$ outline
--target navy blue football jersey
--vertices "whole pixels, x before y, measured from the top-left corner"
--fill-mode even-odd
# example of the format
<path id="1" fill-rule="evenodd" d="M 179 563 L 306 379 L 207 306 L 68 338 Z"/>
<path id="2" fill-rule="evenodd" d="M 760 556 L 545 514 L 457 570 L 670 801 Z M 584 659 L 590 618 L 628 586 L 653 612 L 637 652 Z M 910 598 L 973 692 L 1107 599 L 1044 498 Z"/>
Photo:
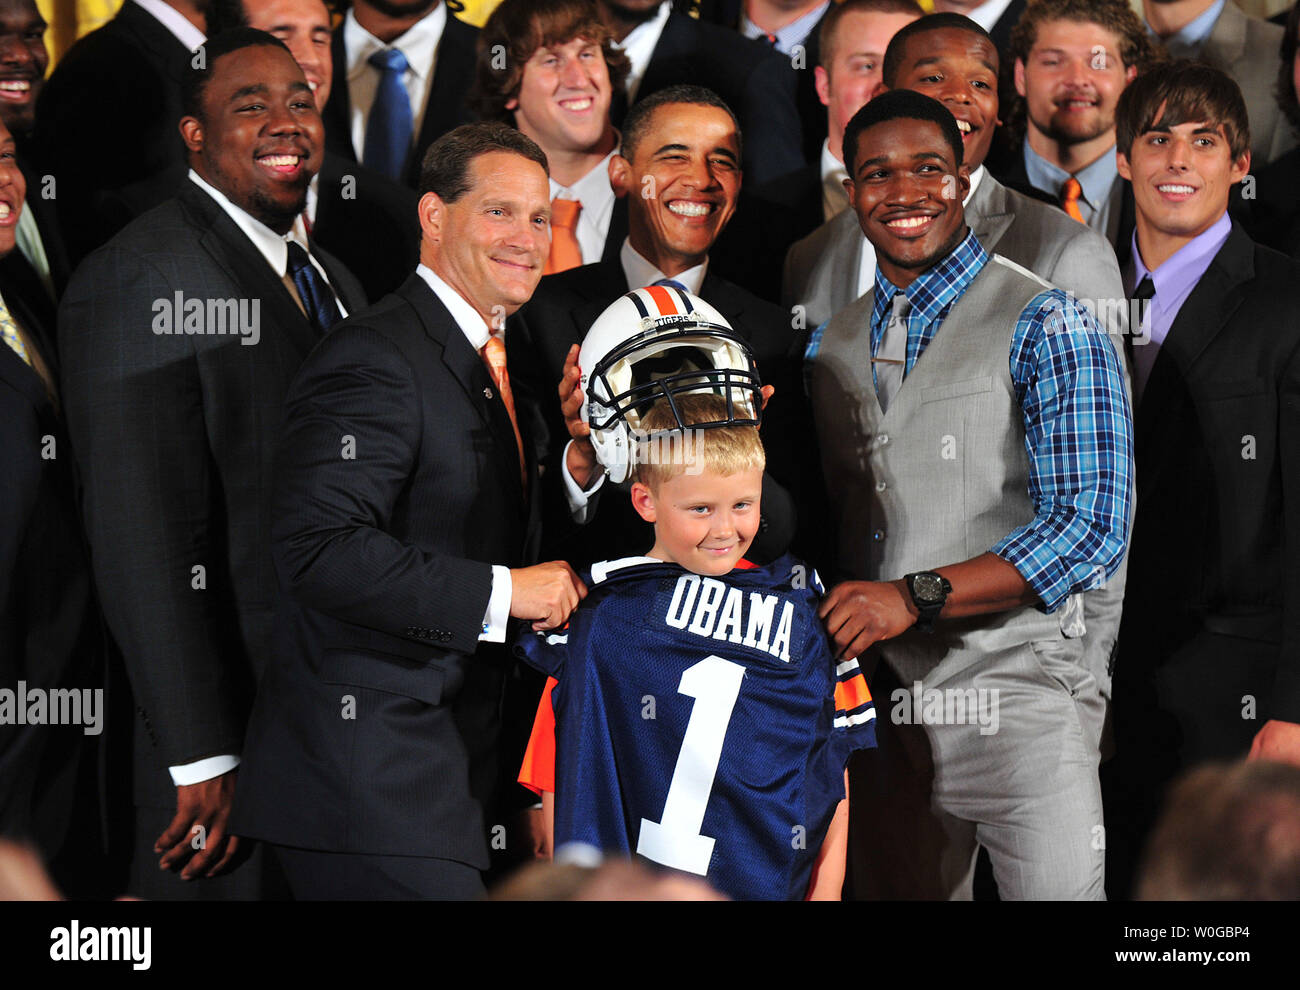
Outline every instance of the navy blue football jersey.
<path id="1" fill-rule="evenodd" d="M 696 575 L 678 566 L 641 557 L 595 564 L 587 581 L 590 592 L 564 631 L 521 635 L 518 652 L 531 664 L 559 681 L 552 694 L 556 722 L 555 847 L 584 842 L 609 856 L 640 856 L 657 864 L 704 877 L 720 892 L 741 899 L 798 899 L 804 897 L 825 832 L 844 793 L 843 771 L 850 752 L 875 745 L 875 709 L 856 660 L 837 663 L 816 611 L 822 590 L 813 570 L 788 555 L 763 568 L 737 569 L 719 578 Z"/>

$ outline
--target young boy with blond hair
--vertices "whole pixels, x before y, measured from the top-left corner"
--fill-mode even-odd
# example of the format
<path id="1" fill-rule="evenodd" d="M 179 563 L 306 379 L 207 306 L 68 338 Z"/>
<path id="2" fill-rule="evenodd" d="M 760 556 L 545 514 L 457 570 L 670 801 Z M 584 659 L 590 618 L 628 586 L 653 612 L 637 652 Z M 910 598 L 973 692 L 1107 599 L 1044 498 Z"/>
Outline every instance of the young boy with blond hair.
<path id="1" fill-rule="evenodd" d="M 755 426 L 690 427 L 727 419 L 727 399 L 711 394 L 690 394 L 660 401 L 643 416 L 631 497 L 638 515 L 654 525 L 655 541 L 647 555 L 595 564 L 587 581 L 589 595 L 563 632 L 525 634 L 517 649 L 530 664 L 550 675 L 519 780 L 542 794 L 552 814 L 554 848 L 581 842 L 608 856 L 633 856 L 702 877 L 728 896 L 750 899 L 839 898 L 848 832 L 844 768 L 851 751 L 875 746 L 874 705 L 856 659 L 837 664 L 816 611 L 822 591 L 816 572 L 788 555 L 761 569 L 743 559 L 758 527 L 764 451 Z"/>

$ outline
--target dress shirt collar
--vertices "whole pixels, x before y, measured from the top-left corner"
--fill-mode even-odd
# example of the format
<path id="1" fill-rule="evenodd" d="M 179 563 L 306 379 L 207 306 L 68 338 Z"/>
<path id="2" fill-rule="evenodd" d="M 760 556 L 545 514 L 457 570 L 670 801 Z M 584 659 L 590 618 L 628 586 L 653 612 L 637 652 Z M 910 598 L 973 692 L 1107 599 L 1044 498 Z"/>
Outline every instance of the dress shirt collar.
<path id="1" fill-rule="evenodd" d="M 420 263 L 416 271 L 447 309 L 473 349 L 479 353 L 487 343 L 490 335 L 489 326 L 474 307 L 429 267 Z M 498 336 L 504 336 L 504 328 L 498 331 Z"/>
<path id="2" fill-rule="evenodd" d="M 439 1 L 428 14 L 391 43 L 386 44 L 357 23 L 354 8 L 349 8 L 344 20 L 344 44 L 347 60 L 346 76 L 350 82 L 368 68 L 368 58 L 376 52 L 392 48 L 399 49 L 408 61 L 409 69 L 419 80 L 424 80 L 435 60 L 438 46 L 446 25 L 447 17 L 446 5 Z"/>
<path id="3" fill-rule="evenodd" d="M 985 166 L 981 165 L 970 174 L 970 186 L 967 194 L 963 200 L 963 208 L 968 204 L 975 194 L 986 172 Z"/>
<path id="4" fill-rule="evenodd" d="M 909 320 L 913 316 L 928 324 L 940 318 L 944 310 L 960 296 L 988 262 L 989 256 L 973 233 L 968 228 L 965 238 L 950 254 L 918 277 L 904 291 L 893 285 L 877 266 L 875 279 L 872 321 L 873 332 L 884 324 L 892 308 L 893 297 L 902 290 L 911 305 Z"/>
<path id="5" fill-rule="evenodd" d="M 615 197 L 608 173 L 609 162 L 618 151 L 617 143 L 615 148 L 587 173 L 568 187 L 562 187 L 553 179 L 549 179 L 550 199 L 562 198 L 581 202 L 583 213 L 598 217 L 612 208 Z"/>
<path id="6" fill-rule="evenodd" d="M 620 260 L 629 290 L 654 284 L 655 282 L 668 277 L 640 254 L 631 244 L 629 238 L 624 240 L 620 253 Z M 670 278 L 684 286 L 691 293 L 698 296 L 707 271 L 708 261 L 707 256 L 703 263 Z"/>
<path id="7" fill-rule="evenodd" d="M 831 5 L 830 0 L 826 0 L 805 14 L 772 33 L 776 38 L 775 49 L 785 54 L 790 55 L 794 47 L 803 44 L 809 37 Z M 739 25 L 740 31 L 745 37 L 753 39 L 766 38 L 768 32 L 749 20 L 746 13 L 742 13 Z"/>
<path id="8" fill-rule="evenodd" d="M 1181 57 L 1197 53 L 1208 38 L 1224 8 L 1227 0 L 1220 0 L 1177 32 L 1164 39 L 1160 39 L 1171 57 Z M 1147 31 L 1153 37 L 1159 38 L 1147 23 Z"/>
<path id="9" fill-rule="evenodd" d="M 991 31 L 999 19 L 1009 6 L 1012 0 L 989 0 L 965 14 L 987 31 Z"/>
<path id="10" fill-rule="evenodd" d="M 1081 184 L 1083 201 L 1094 211 L 1100 209 L 1105 205 L 1118 174 L 1115 150 L 1113 144 L 1110 150 L 1072 176 Z M 1023 145 L 1024 162 L 1029 183 L 1036 188 L 1060 198 L 1063 185 L 1071 177 L 1070 173 L 1036 153 L 1026 140 Z"/>
<path id="11" fill-rule="evenodd" d="M 188 174 L 189 179 L 212 198 L 252 242 L 279 278 L 283 278 L 287 271 L 287 245 L 290 240 L 297 242 L 310 255 L 308 244 L 302 235 L 301 224 L 297 222 L 288 234 L 282 235 L 275 232 L 232 202 L 221 192 L 206 182 L 192 168 Z M 319 264 L 312 260 L 315 267 L 320 270 Z"/>
<path id="12" fill-rule="evenodd" d="M 1133 234 L 1131 257 L 1133 261 L 1134 275 L 1133 284 L 1129 288 L 1130 293 L 1149 274 L 1155 289 L 1154 304 L 1165 310 L 1185 298 L 1203 275 L 1228 238 L 1231 230 L 1231 221 L 1226 211 L 1215 223 L 1175 252 L 1152 272 L 1146 266 L 1139 251 L 1136 229 Z"/>
<path id="13" fill-rule="evenodd" d="M 614 45 L 626 54 L 631 64 L 626 83 L 627 98 L 629 105 L 635 100 L 637 90 L 651 59 L 671 12 L 672 3 L 661 2 L 655 16 L 636 26 L 621 43 Z"/>
<path id="14" fill-rule="evenodd" d="M 829 220 L 851 204 L 843 185 L 843 180 L 849 178 L 845 166 L 829 150 L 829 139 L 823 141 L 820 159 L 820 169 L 824 220 Z"/>
<path id="15" fill-rule="evenodd" d="M 163 0 L 134 0 L 134 2 L 157 20 L 187 49 L 192 51 L 202 45 L 206 39 L 205 34 L 188 20 L 177 10 Z"/>

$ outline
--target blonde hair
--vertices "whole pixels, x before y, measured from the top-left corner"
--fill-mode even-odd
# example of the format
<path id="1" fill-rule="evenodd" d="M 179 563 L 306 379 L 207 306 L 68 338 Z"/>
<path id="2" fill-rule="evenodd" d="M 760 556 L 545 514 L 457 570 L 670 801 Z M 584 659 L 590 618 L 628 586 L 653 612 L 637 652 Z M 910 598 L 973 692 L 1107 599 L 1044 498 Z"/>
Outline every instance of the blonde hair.
<path id="1" fill-rule="evenodd" d="M 668 399 L 660 399 L 641 419 L 632 478 L 656 492 L 663 483 L 680 474 L 707 471 L 725 476 L 765 467 L 765 454 L 757 427 L 733 425 L 690 429 L 695 425 L 719 422 L 728 419 L 727 399 L 723 396 L 707 393 L 676 395 L 673 400 L 686 431 L 681 429 Z"/>

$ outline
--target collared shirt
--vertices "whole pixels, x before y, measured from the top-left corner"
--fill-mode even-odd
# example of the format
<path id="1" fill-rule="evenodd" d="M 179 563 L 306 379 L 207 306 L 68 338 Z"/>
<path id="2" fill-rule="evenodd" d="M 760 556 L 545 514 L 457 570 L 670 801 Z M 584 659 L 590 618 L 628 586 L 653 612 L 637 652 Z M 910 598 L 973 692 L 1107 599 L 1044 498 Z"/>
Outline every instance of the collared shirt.
<path id="1" fill-rule="evenodd" d="M 1094 161 L 1073 175 L 1035 152 L 1027 140 L 1023 144 L 1023 158 L 1029 183 L 1036 188 L 1056 197 L 1059 202 L 1062 198 L 1062 188 L 1067 180 L 1072 177 L 1078 180 L 1082 188 L 1082 193 L 1077 205 L 1089 228 L 1105 233 L 1109 219 L 1111 192 L 1119 176 L 1114 146 Z"/>
<path id="2" fill-rule="evenodd" d="M 400 50 L 409 64 L 403 78 L 412 114 L 412 143 L 416 142 L 423 120 L 436 66 L 438 47 L 446 25 L 447 13 L 445 3 L 438 2 L 428 14 L 391 43 L 386 44 L 357 23 L 354 9 L 350 8 L 344 19 L 343 33 L 346 56 L 346 80 L 351 111 L 351 131 L 353 144 L 358 160 L 363 159 L 366 128 L 382 75 L 379 69 L 369 65 L 368 60 L 374 53 L 392 48 Z"/>
<path id="3" fill-rule="evenodd" d="M 567 501 L 573 518 L 579 523 L 587 523 L 595 493 L 603 486 L 606 476 L 602 471 L 588 489 L 584 490 L 578 486 L 569 472 L 567 465 L 568 448 L 573 443 L 571 439 L 565 447 L 561 461 L 561 470 Z M 624 273 L 628 290 L 650 285 L 660 280 L 668 277 L 634 248 L 629 238 L 624 240 L 620 253 L 620 263 Z M 707 271 L 708 261 L 707 257 L 699 265 L 670 277 L 695 295 L 699 295 Z"/>
<path id="4" fill-rule="evenodd" d="M 297 289 L 288 271 L 288 243 L 293 240 L 308 253 L 309 261 L 333 293 L 341 315 L 346 318 L 348 313 L 321 264 L 310 252 L 309 246 L 302 234 L 302 228 L 297 219 L 288 234 L 282 235 L 275 232 L 235 204 L 191 169 L 188 174 L 190 179 L 213 199 L 251 241 L 281 280 L 301 311 L 305 311 Z"/>
<path id="5" fill-rule="evenodd" d="M 771 33 L 776 37 L 775 49 L 789 56 L 796 45 L 803 45 L 809 37 L 831 5 L 829 0 L 825 1 L 795 20 Z M 765 39 L 769 32 L 750 21 L 746 13 L 742 13 L 739 25 L 740 32 L 747 38 L 756 39 Z"/>
<path id="6" fill-rule="evenodd" d="M 654 17 L 636 26 L 621 43 L 616 43 L 615 47 L 621 49 L 630 61 L 630 68 L 626 83 L 627 100 L 629 105 L 635 102 L 637 91 L 671 12 L 672 3 L 662 1 Z"/>
<path id="7" fill-rule="evenodd" d="M 454 289 L 429 267 L 421 264 L 415 270 L 446 308 L 474 351 L 480 355 L 492 332 L 480 313 Z M 492 587 L 479 638 L 480 641 L 503 643 L 506 635 L 512 591 L 512 580 L 509 569 L 503 565 L 492 564 Z M 500 337 L 504 338 L 504 328 L 496 332 Z"/>
<path id="8" fill-rule="evenodd" d="M 1231 221 L 1225 212 L 1217 221 L 1178 250 L 1152 272 L 1147 268 L 1142 259 L 1135 230 L 1132 239 L 1131 264 L 1133 270 L 1125 285 L 1129 297 L 1144 278 L 1150 275 L 1155 291 L 1149 303 L 1141 333 L 1134 338 L 1134 392 L 1136 399 L 1140 399 L 1161 346 L 1184 303 L 1226 241 L 1231 231 Z"/>
<path id="9" fill-rule="evenodd" d="M 1023 417 L 1029 461 L 1029 494 L 1037 510 L 1034 520 L 1007 535 L 990 549 L 1017 568 L 1049 613 L 1063 604 L 1071 593 L 1097 588 L 1117 569 L 1125 550 L 1133 483 L 1132 424 L 1123 375 L 1112 343 L 1087 310 L 1060 289 L 1048 289 L 1036 296 L 1018 318 L 1011 341 L 1009 369 Z M 902 291 L 877 272 L 871 326 L 872 357 L 878 350 L 896 293 L 903 291 L 910 302 L 905 376 L 910 372 L 958 300 L 991 258 L 969 230 L 960 246 Z"/>
<path id="10" fill-rule="evenodd" d="M 828 221 L 850 206 L 849 197 L 842 182 L 849 177 L 845 165 L 830 152 L 828 139 L 823 141 L 820 163 L 823 213 L 823 221 Z"/>
<path id="11" fill-rule="evenodd" d="M 1197 55 L 1211 33 L 1228 0 L 1219 0 L 1217 2 L 1178 31 L 1161 41 L 1170 57 L 1177 58 Z M 1159 37 L 1147 23 L 1147 32 L 1153 37 Z"/>
<path id="12" fill-rule="evenodd" d="M 859 297 L 871 290 L 875 282 L 876 272 L 876 257 L 873 245 L 863 235 L 857 289 L 857 293 Z M 963 207 L 967 206 L 978 188 L 986 171 L 982 164 L 970 175 L 970 187 L 968 193 L 963 201 Z M 822 328 L 817 328 L 819 333 Z"/>
<path id="13" fill-rule="evenodd" d="M 187 49 L 192 51 L 202 45 L 206 39 L 205 34 L 182 15 L 178 10 L 162 0 L 134 0 L 135 3 L 146 11 L 158 21 Z"/>
<path id="14" fill-rule="evenodd" d="M 991 31 L 999 19 L 1009 6 L 1012 0 L 986 0 L 986 2 L 966 13 L 969 18 L 973 20 L 987 31 Z"/>
<path id="15" fill-rule="evenodd" d="M 608 176 L 609 162 L 617 152 L 616 147 L 597 165 L 569 187 L 562 187 L 552 178 L 549 183 L 551 199 L 561 198 L 579 201 L 582 205 L 577 224 L 576 233 L 584 265 L 601 260 L 616 198 Z"/>

